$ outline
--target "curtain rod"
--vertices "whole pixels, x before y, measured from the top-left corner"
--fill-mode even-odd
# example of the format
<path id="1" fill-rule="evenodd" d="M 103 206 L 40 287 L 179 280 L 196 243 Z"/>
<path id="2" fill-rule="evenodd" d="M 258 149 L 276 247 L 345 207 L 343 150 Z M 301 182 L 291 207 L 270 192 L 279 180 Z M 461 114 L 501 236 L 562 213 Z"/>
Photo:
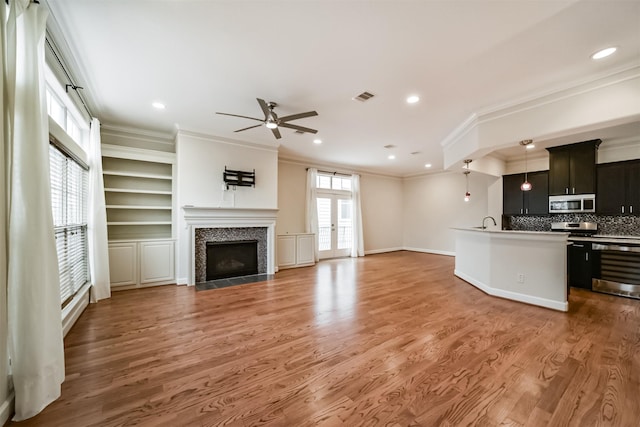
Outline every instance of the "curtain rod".
<path id="1" fill-rule="evenodd" d="M 337 175 L 341 176 L 350 177 L 352 176 L 352 174 L 342 173 L 334 171 L 332 172 L 330 171 L 318 170 L 319 174 L 320 173 L 328 174 L 336 176 Z M 310 168 L 306 168 L 307 172 Z"/>
<path id="2" fill-rule="evenodd" d="M 72 88 L 76 93 L 85 110 L 89 116 L 90 121 L 94 116 L 93 115 L 87 106 L 83 97 L 78 90 L 83 88 L 73 83 L 73 80 L 70 75 L 62 61 L 58 55 L 54 44 L 50 38 L 48 34 L 45 38 L 46 42 L 59 65 L 66 76 L 70 84 L 66 84 L 66 89 Z"/>

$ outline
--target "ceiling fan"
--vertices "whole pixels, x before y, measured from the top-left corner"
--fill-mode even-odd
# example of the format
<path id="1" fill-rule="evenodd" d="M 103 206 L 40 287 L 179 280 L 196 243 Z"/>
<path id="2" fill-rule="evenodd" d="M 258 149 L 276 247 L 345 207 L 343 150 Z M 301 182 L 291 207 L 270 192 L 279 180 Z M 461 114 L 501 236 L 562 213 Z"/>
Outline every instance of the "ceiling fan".
<path id="1" fill-rule="evenodd" d="M 291 122 L 290 121 L 319 115 L 316 111 L 312 111 L 290 115 L 282 117 L 278 117 L 274 110 L 277 105 L 275 102 L 266 102 L 258 97 L 257 100 L 265 116 L 263 119 L 227 113 L 216 112 L 216 114 L 224 115 L 243 118 L 259 121 L 263 123 L 236 130 L 235 132 L 239 132 L 258 127 L 264 125 L 272 131 L 276 139 L 280 139 L 281 135 L 279 131 L 278 127 L 293 129 L 300 132 L 316 134 L 317 130 L 288 123 Z"/>

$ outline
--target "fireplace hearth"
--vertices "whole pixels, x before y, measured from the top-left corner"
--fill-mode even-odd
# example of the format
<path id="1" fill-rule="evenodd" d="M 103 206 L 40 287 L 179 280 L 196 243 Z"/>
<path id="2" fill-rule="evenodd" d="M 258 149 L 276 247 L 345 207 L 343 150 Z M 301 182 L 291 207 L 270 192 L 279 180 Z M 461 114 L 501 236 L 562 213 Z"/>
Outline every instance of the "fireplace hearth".
<path id="1" fill-rule="evenodd" d="M 206 281 L 226 278 L 258 274 L 258 240 L 244 240 L 241 241 L 206 242 Z"/>

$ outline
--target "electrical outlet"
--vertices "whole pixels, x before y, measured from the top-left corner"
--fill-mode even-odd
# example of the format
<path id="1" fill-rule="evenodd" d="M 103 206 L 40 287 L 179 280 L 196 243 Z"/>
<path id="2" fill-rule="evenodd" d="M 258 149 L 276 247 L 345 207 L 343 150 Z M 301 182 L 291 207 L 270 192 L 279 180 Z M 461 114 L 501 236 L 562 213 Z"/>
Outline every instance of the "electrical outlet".
<path id="1" fill-rule="evenodd" d="M 525 275 L 523 273 L 519 273 L 517 276 L 517 282 L 520 283 L 524 283 L 525 281 Z"/>

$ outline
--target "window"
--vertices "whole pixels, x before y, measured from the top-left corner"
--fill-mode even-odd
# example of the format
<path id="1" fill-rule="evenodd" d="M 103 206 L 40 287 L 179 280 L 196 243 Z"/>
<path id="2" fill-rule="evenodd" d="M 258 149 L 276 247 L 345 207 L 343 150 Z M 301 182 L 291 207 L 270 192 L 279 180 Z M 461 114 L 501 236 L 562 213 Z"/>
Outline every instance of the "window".
<path id="1" fill-rule="evenodd" d="M 317 188 L 322 189 L 351 191 L 351 177 L 322 174 L 320 172 L 317 177 Z"/>
<path id="2" fill-rule="evenodd" d="M 63 307 L 89 279 L 87 236 L 87 196 L 88 170 L 53 144 L 50 144 L 50 170 L 52 209 L 61 286 L 61 303 Z"/>

